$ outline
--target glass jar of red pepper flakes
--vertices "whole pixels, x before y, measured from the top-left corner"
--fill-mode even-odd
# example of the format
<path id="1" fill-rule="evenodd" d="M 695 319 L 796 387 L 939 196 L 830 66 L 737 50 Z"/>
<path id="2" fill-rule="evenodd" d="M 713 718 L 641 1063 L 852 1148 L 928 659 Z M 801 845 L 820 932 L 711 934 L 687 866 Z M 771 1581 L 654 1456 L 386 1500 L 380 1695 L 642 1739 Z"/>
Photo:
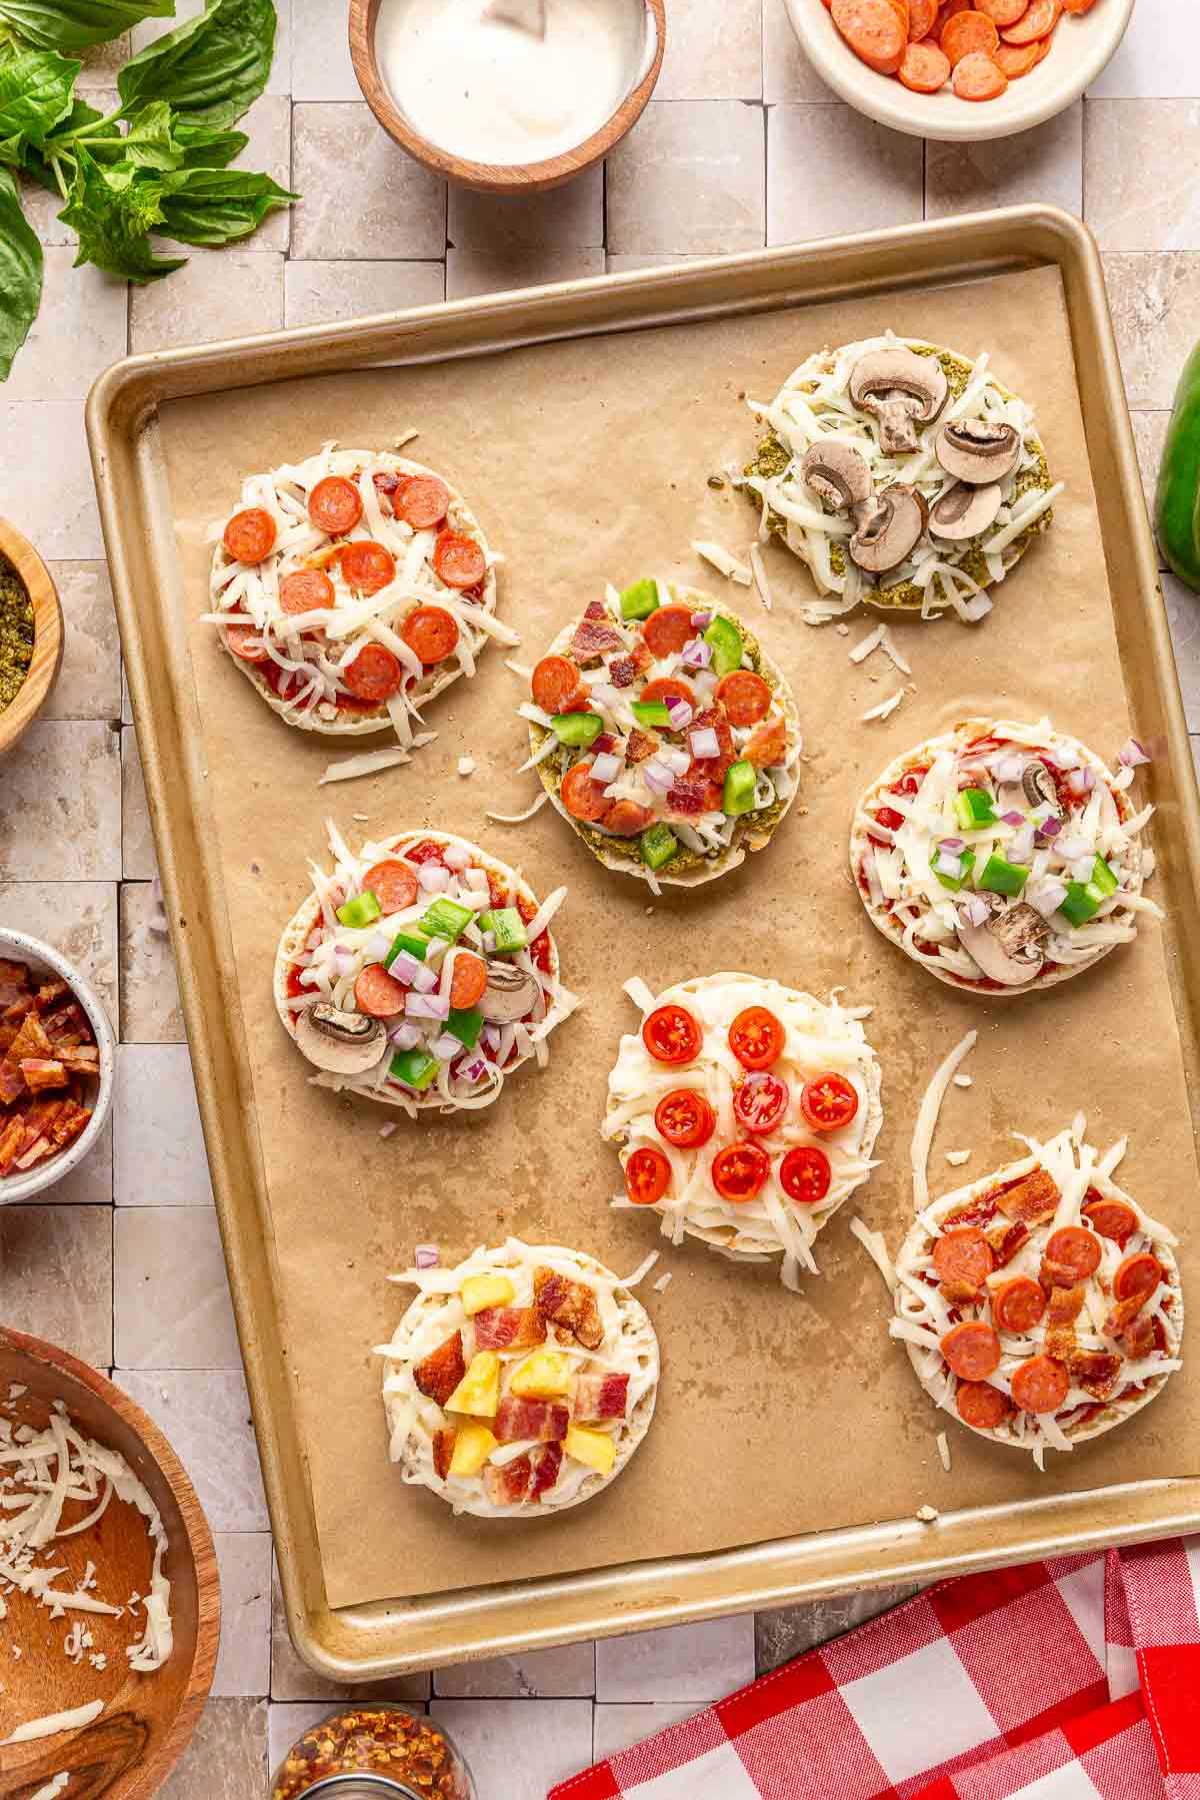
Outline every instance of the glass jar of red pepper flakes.
<path id="1" fill-rule="evenodd" d="M 271 1788 L 271 1800 L 411 1800 L 479 1800 L 469 1769 L 450 1737 L 433 1720 L 382 1702 L 338 1711 L 305 1732 L 286 1754 Z"/>

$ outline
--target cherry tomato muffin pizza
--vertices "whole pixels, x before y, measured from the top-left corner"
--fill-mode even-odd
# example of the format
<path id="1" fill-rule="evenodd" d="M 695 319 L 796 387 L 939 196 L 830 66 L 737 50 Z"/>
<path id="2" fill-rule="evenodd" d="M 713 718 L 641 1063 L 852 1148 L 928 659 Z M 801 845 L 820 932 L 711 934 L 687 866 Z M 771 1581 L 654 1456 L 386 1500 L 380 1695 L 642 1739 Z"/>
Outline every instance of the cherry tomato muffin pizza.
<path id="1" fill-rule="evenodd" d="M 652 1260 L 626 1282 L 588 1255 L 560 1246 L 535 1246 L 511 1238 L 501 1248 L 479 1248 L 457 1268 L 415 1268 L 394 1279 L 419 1289 L 390 1344 L 381 1347 L 390 1456 L 406 1482 L 427 1487 L 450 1503 L 455 1512 L 490 1517 L 542 1517 L 589 1500 L 617 1477 L 644 1439 L 654 1412 L 660 1365 L 655 1327 L 631 1290 Z"/>
<path id="2" fill-rule="evenodd" d="M 985 590 L 1004 580 L 1037 535 L 1048 527 L 1061 483 L 1052 483 L 1031 407 L 996 380 L 985 353 L 974 360 L 920 340 L 899 338 L 890 333 L 812 355 L 795 370 L 772 401 L 749 403 L 767 430 L 743 483 L 762 505 L 762 532 L 776 535 L 807 566 L 820 597 L 805 610 L 810 623 L 848 612 L 859 602 L 930 617 L 952 609 L 968 623 L 981 619 L 992 606 Z"/>
<path id="3" fill-rule="evenodd" d="M 766 845 L 797 793 L 801 738 L 795 704 L 786 681 L 742 620 L 701 593 L 645 578 L 588 605 L 582 617 L 565 628 L 532 671 L 530 700 L 519 709 L 530 725 L 531 755 L 553 803 L 604 866 L 644 878 L 656 892 L 660 884 L 693 885 L 717 878 Z"/>
<path id="4" fill-rule="evenodd" d="M 361 735 L 393 726 L 402 745 L 411 745 L 420 707 L 461 675 L 470 676 L 489 636 L 513 645 L 517 637 L 496 619 L 496 559 L 464 498 L 430 468 L 396 454 L 326 447 L 305 461 L 244 479 L 240 507 L 218 527 L 210 579 L 211 610 L 203 619 L 218 628 L 221 644 L 271 707 L 291 726 L 328 735 Z"/>
<path id="5" fill-rule="evenodd" d="M 1036 1454 L 1040 1462 L 1046 1446 L 1064 1451 L 1121 1423 L 1153 1399 L 1180 1363 L 1184 1302 L 1172 1235 L 1112 1180 L 1125 1143 L 1103 1157 L 1066 1130 L 1042 1146 L 1028 1138 L 1029 1156 L 936 1201 L 919 1214 L 896 1259 L 892 1335 L 904 1343 L 918 1377 L 936 1403 L 983 1436 Z"/>
<path id="6" fill-rule="evenodd" d="M 782 1254 L 781 1280 L 795 1290 L 801 1270 L 818 1271 L 812 1248 L 821 1229 L 871 1172 L 873 1146 L 883 1119 L 879 1065 L 856 1012 L 752 975 L 723 972 L 682 982 L 655 998 L 640 979 L 626 983 L 626 991 L 644 1013 L 640 1031 L 622 1037 L 617 1061 L 610 1074 L 603 1135 L 619 1147 L 626 1192 L 616 1205 L 654 1208 L 660 1214 L 662 1233 L 677 1244 L 689 1234 L 734 1257 L 760 1261 Z"/>
<path id="7" fill-rule="evenodd" d="M 314 1072 L 312 1083 L 399 1107 L 415 1118 L 420 1111 L 477 1109 L 495 1102 L 506 1078 L 531 1057 L 546 1064 L 549 1035 L 579 1004 L 560 981 L 558 950 L 548 927 L 568 891 L 559 887 L 542 903 L 515 871 L 462 838 L 445 833 L 412 831 L 366 843 L 355 854 L 332 824 L 328 825 L 333 871 L 310 864 L 313 892 L 284 929 L 276 958 L 274 992 L 279 1017 Z"/>
<path id="8" fill-rule="evenodd" d="M 1138 762 L 1149 760 L 1131 740 L 1116 775 L 1087 747 L 1043 721 L 1034 724 L 972 718 L 895 759 L 858 802 L 850 839 L 851 870 L 862 901 L 875 927 L 940 980 L 969 992 L 1000 998 L 1040 989 L 1076 975 L 1136 936 L 1139 914 L 1162 912 L 1141 890 L 1150 855 L 1139 838 L 1154 808 L 1135 810 L 1128 796 Z"/>

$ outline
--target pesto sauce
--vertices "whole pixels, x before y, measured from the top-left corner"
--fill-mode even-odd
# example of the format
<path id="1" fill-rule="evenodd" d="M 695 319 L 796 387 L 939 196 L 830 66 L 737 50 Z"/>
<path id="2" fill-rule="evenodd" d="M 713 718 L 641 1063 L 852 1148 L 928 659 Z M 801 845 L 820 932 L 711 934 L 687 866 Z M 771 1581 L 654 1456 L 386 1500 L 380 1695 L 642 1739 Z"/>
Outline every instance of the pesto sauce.
<path id="1" fill-rule="evenodd" d="M 0 555 L 0 713 L 4 712 L 15 699 L 25 680 L 33 657 L 34 625 L 32 601 L 22 580 L 8 560 Z"/>

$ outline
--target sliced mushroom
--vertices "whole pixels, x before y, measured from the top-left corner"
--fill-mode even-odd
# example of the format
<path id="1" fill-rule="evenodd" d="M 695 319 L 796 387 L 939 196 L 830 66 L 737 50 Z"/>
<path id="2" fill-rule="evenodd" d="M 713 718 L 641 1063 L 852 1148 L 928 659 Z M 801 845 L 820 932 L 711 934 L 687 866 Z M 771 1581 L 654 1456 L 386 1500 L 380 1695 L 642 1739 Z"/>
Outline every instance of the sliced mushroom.
<path id="1" fill-rule="evenodd" d="M 534 976 L 510 964 L 501 962 L 489 962 L 487 986 L 478 1006 L 485 1020 L 498 1024 L 511 1023 L 524 1018 L 532 1009 L 541 990 Z"/>
<path id="2" fill-rule="evenodd" d="M 814 443 L 805 454 L 801 466 L 801 479 L 823 502 L 837 512 L 846 512 L 871 498 L 873 485 L 869 468 L 863 457 L 852 446 L 836 441 Z"/>
<path id="3" fill-rule="evenodd" d="M 1016 467 L 1021 451 L 1021 437 L 1013 426 L 973 420 L 949 420 L 940 428 L 935 441 L 935 453 L 940 464 L 950 475 L 971 485 L 979 486 L 1003 481 Z"/>
<path id="4" fill-rule="evenodd" d="M 378 1064 L 388 1042 L 385 1023 L 362 1013 L 341 1010 L 326 1003 L 318 1003 L 300 1014 L 296 1022 L 296 1042 L 307 1059 L 320 1069 L 348 1076 L 363 1074 Z"/>
<path id="5" fill-rule="evenodd" d="M 1001 489 L 998 483 L 976 486 L 959 482 L 944 491 L 930 511 L 930 530 L 939 537 L 951 541 L 961 541 L 975 537 L 993 523 L 1001 505 Z"/>
<path id="6" fill-rule="evenodd" d="M 849 395 L 854 406 L 877 417 L 880 447 L 888 455 L 917 449 L 917 424 L 928 424 L 940 414 L 949 393 L 948 381 L 937 357 L 923 357 L 902 346 L 866 353 L 854 366 L 849 379 Z"/>
<path id="7" fill-rule="evenodd" d="M 1006 986 L 1022 985 L 1033 979 L 1041 970 L 1044 960 L 1041 944 L 1049 933 L 1049 925 L 1035 909 L 1026 902 L 1019 902 L 1014 906 L 997 908 L 986 923 L 976 926 L 960 923 L 957 934 L 962 947 L 975 961 L 985 976 Z"/>
<path id="8" fill-rule="evenodd" d="M 924 531 L 928 517 L 928 509 L 923 497 L 916 489 L 902 484 L 894 484 L 879 493 L 872 509 L 860 513 L 858 528 L 849 540 L 849 553 L 856 564 L 866 572 L 878 574 L 895 567 L 911 552 Z"/>
<path id="9" fill-rule="evenodd" d="M 1022 775 L 1022 788 L 1025 797 L 1031 807 L 1048 806 L 1055 816 L 1062 816 L 1056 785 L 1050 772 L 1042 761 L 1033 760 L 1027 766 Z"/>

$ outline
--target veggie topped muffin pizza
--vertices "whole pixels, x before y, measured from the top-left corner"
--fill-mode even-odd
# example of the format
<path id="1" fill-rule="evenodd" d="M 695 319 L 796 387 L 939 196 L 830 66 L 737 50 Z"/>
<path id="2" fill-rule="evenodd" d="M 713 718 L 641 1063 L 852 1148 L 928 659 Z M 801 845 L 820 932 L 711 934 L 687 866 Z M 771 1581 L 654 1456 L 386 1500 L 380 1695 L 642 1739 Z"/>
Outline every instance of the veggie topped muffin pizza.
<path id="1" fill-rule="evenodd" d="M 331 874 L 310 863 L 314 892 L 287 924 L 277 951 L 274 987 L 278 1016 L 315 1070 L 312 1083 L 398 1106 L 415 1118 L 420 1110 L 478 1109 L 496 1100 L 506 1077 L 531 1056 L 546 1064 L 549 1034 L 579 1003 L 560 982 L 558 951 L 548 927 L 568 891 L 560 886 L 542 904 L 515 871 L 464 839 L 446 833 L 411 831 L 365 843 L 356 855 L 330 822 L 327 830 L 335 865 Z"/>
<path id="2" fill-rule="evenodd" d="M 604 866 L 642 877 L 657 891 L 659 882 L 691 886 L 720 876 L 766 845 L 796 795 L 801 738 L 795 704 L 784 677 L 740 618 L 698 592 L 644 579 L 589 605 L 581 618 L 564 629 L 532 672 L 532 700 L 519 709 L 530 725 L 531 754 L 553 803 Z"/>
<path id="3" fill-rule="evenodd" d="M 269 704 L 290 726 L 331 735 L 361 735 L 392 725 L 402 746 L 411 744 L 420 706 L 461 675 L 473 675 L 477 656 L 490 636 L 512 645 L 518 638 L 496 620 L 495 557 L 465 500 L 433 471 L 398 454 L 334 448 L 332 443 L 302 462 L 244 478 L 241 505 L 219 529 L 209 584 L 213 608 L 203 619 L 219 627 L 224 648 Z"/>
<path id="4" fill-rule="evenodd" d="M 1028 1137 L 1029 1156 L 936 1201 L 919 1214 L 896 1259 L 892 1336 L 904 1342 L 919 1379 L 936 1402 L 985 1437 L 1033 1452 L 1040 1462 L 1046 1445 L 1064 1451 L 1119 1424 L 1154 1398 L 1180 1363 L 1184 1303 L 1172 1232 L 1152 1219 L 1111 1179 L 1125 1141 L 1101 1158 L 1067 1129 L 1043 1145 Z"/>
<path id="5" fill-rule="evenodd" d="M 488 1517 L 541 1516 L 579 1504 L 601 1491 L 622 1471 L 647 1433 L 655 1408 L 660 1356 L 653 1324 L 632 1290 L 654 1258 L 626 1282 L 584 1253 L 559 1246 L 533 1246 L 511 1237 L 501 1248 L 479 1248 L 455 1269 L 415 1268 L 393 1279 L 419 1288 L 391 1343 L 379 1348 L 386 1363 L 383 1391 L 392 1461 L 400 1464 L 404 1481 L 428 1487 L 461 1511 Z"/>
<path id="6" fill-rule="evenodd" d="M 1132 739 L 1121 753 L 1121 771 L 1114 775 L 1092 751 L 1043 720 L 1036 724 L 970 719 L 898 758 L 872 783 L 858 803 L 850 839 L 850 866 L 862 901 L 875 927 L 947 984 L 987 995 L 1013 995 L 1063 981 L 1135 937 L 1139 912 L 1161 917 L 1161 909 L 1141 894 L 1145 864 L 1140 834 L 1155 809 L 1134 811 L 1127 796 L 1136 764 L 1150 760 Z"/>
<path id="7" fill-rule="evenodd" d="M 770 403 L 751 402 L 752 410 L 769 428 L 745 474 L 745 484 L 761 501 L 764 532 L 774 532 L 807 565 L 821 597 L 805 610 L 811 623 L 849 611 L 859 602 L 932 616 L 952 607 L 966 622 L 981 619 L 992 605 L 984 590 L 1003 580 L 1036 536 L 1050 524 L 1052 503 L 1064 484 L 1052 483 L 1031 407 L 1004 387 L 990 371 L 986 353 L 973 361 L 956 352 L 889 333 L 807 357 Z"/>
<path id="8" fill-rule="evenodd" d="M 624 1036 L 611 1076 L 603 1135 L 619 1146 L 627 1195 L 617 1205 L 652 1206 L 661 1214 L 662 1232 L 678 1245 L 687 1233 L 729 1255 L 757 1261 L 783 1254 L 781 1280 L 795 1290 L 800 1269 L 818 1270 L 812 1247 L 819 1233 L 875 1166 L 870 1157 L 883 1117 L 879 1066 L 856 1012 L 749 974 L 721 973 L 682 982 L 655 998 L 639 979 L 626 983 L 626 991 L 644 1013 L 641 1031 Z"/>

